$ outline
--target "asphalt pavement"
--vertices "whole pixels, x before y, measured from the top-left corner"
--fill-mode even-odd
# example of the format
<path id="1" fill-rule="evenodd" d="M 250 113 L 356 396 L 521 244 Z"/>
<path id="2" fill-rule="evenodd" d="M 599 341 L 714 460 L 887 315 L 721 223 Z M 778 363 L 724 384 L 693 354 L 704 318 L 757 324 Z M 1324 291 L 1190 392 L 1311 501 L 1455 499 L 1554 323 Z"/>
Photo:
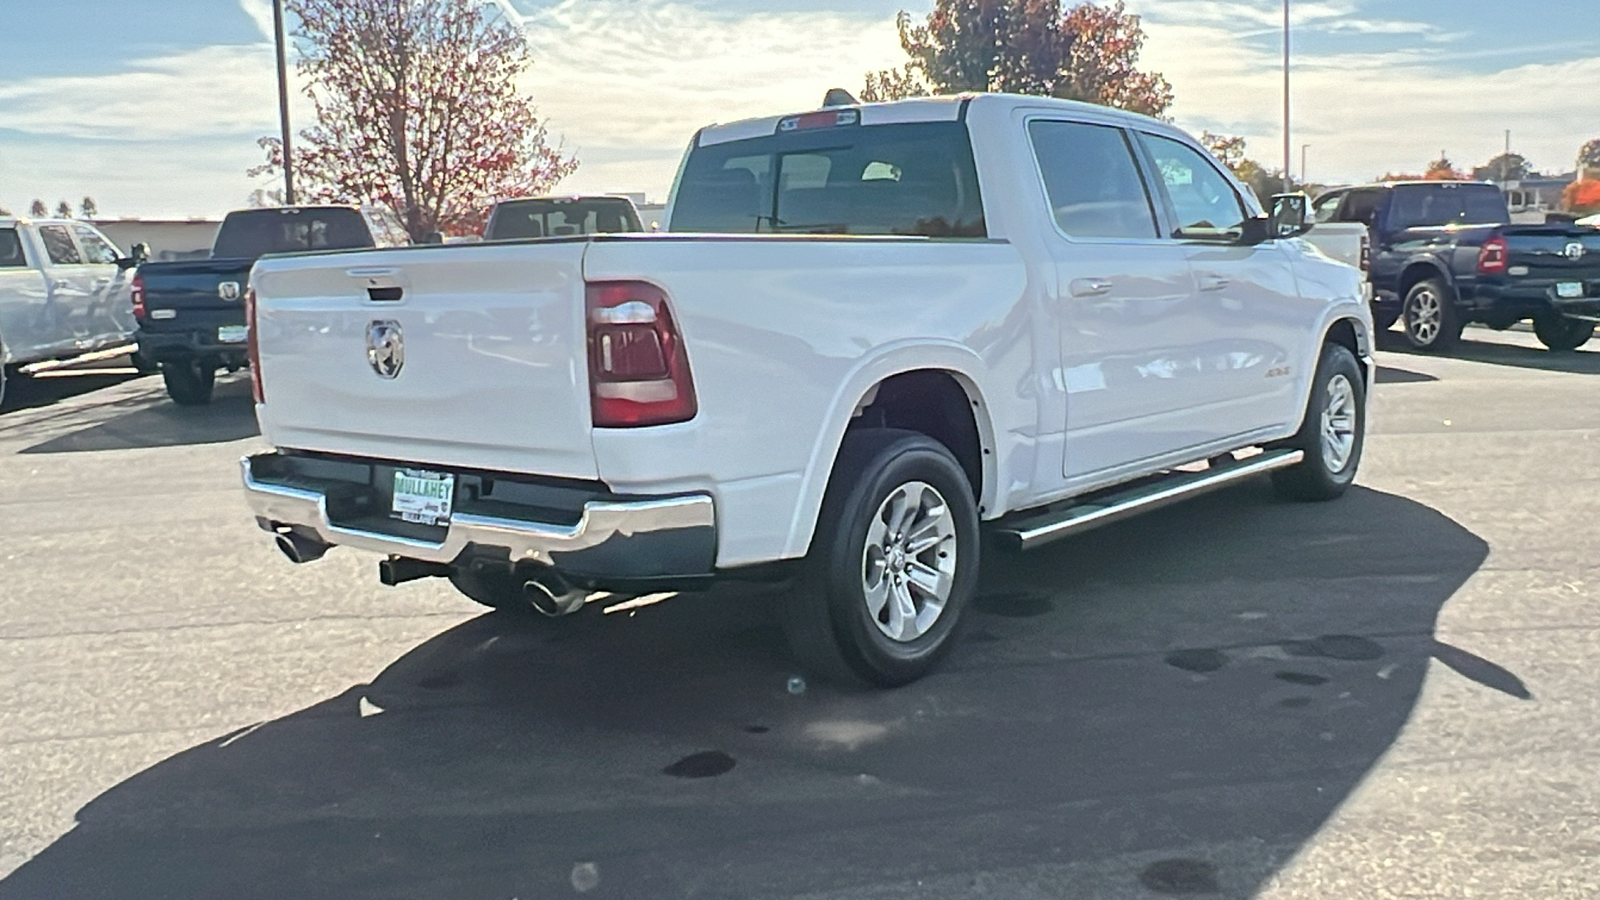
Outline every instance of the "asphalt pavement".
<path id="1" fill-rule="evenodd" d="M 561 622 L 486 614 L 437 580 L 381 588 L 374 556 L 342 550 L 313 565 L 292 567 L 254 526 L 238 492 L 237 457 L 259 446 L 245 382 L 226 380 L 208 409 L 172 407 L 155 379 L 115 371 L 18 385 L 0 425 L 0 898 L 1016 898 L 1589 898 L 1600 896 L 1599 573 L 1592 549 L 1600 532 L 1600 353 L 1546 354 L 1525 334 L 1476 331 L 1453 359 L 1384 350 L 1360 487 L 1332 505 L 1288 504 L 1256 482 L 1024 555 L 989 554 L 976 611 L 957 650 L 941 673 L 897 692 L 845 692 L 797 678 L 774 622 L 772 593 L 735 588 Z"/>

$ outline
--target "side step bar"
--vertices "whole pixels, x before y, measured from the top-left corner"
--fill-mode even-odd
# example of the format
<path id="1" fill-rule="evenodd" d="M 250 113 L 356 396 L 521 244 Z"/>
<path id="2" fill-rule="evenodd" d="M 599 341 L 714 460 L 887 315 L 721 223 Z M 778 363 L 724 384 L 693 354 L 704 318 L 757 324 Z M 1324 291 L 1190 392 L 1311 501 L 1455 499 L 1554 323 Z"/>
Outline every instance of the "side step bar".
<path id="1" fill-rule="evenodd" d="M 1228 463 L 1199 472 L 1173 474 L 1154 483 L 1099 496 L 1061 510 L 1026 517 L 1003 524 L 994 532 L 1015 549 L 1027 550 L 1144 512 L 1197 496 L 1261 474 L 1289 467 L 1301 462 L 1306 454 L 1300 450 L 1268 451 L 1240 462 Z"/>

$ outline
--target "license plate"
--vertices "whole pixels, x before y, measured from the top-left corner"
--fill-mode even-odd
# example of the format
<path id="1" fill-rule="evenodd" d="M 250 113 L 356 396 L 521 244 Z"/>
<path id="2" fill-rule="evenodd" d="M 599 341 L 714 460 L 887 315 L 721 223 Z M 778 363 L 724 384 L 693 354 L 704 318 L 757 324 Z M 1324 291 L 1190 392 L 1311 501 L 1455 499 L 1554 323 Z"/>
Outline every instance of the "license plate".
<path id="1" fill-rule="evenodd" d="M 1564 299 L 1576 299 L 1584 297 L 1585 293 L 1585 287 L 1583 283 L 1573 282 L 1567 283 L 1558 283 L 1556 286 L 1556 292 L 1558 297 Z"/>
<path id="2" fill-rule="evenodd" d="M 248 326 L 223 326 L 218 328 L 217 335 L 218 343 L 242 343 L 248 340 Z"/>
<path id="3" fill-rule="evenodd" d="M 395 473 L 393 488 L 392 512 L 394 516 L 405 521 L 429 525 L 448 524 L 452 511 L 455 475 L 413 470 L 402 470 Z"/>

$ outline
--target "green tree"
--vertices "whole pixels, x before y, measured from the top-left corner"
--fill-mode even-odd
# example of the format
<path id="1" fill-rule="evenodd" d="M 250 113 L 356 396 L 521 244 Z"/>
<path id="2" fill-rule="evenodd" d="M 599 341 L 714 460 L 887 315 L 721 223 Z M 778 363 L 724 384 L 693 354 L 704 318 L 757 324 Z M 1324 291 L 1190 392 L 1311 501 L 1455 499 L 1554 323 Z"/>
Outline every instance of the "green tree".
<path id="1" fill-rule="evenodd" d="M 1430 162 L 1423 176 L 1423 180 L 1436 181 L 1461 181 L 1468 180 L 1468 176 L 1456 168 L 1443 150 L 1440 158 Z"/>
<path id="2" fill-rule="evenodd" d="M 59 201 L 55 211 L 57 218 L 71 218 L 73 213 L 73 209 L 70 203 L 64 200 Z"/>
<path id="3" fill-rule="evenodd" d="M 1290 188 L 1280 171 L 1268 169 L 1256 161 L 1246 156 L 1246 140 L 1239 136 L 1220 135 L 1207 131 L 1202 133 L 1200 143 L 1205 147 L 1255 193 L 1264 207 L 1270 207 L 1272 196 L 1285 192 Z"/>
<path id="4" fill-rule="evenodd" d="M 1587 142 L 1580 148 L 1576 165 L 1580 178 L 1588 170 L 1600 170 L 1600 137 Z"/>
<path id="5" fill-rule="evenodd" d="M 901 68 L 868 73 L 862 97 L 870 102 L 915 96 L 980 91 L 1042 95 L 1108 105 L 1154 116 L 1162 115 L 1174 100 L 1171 86 L 1160 74 L 1140 71 L 1137 66 L 1145 36 L 1139 16 L 1126 12 L 1123 0 L 1104 6 L 1082 1 L 1064 12 L 1060 0 L 940 0 L 922 25 L 904 10 L 896 17 L 901 46 L 911 60 Z"/>
<path id="6" fill-rule="evenodd" d="M 43 201 L 39 199 L 34 199 L 31 203 L 29 209 L 29 215 L 36 218 L 43 218 L 48 216 L 49 210 Z"/>
<path id="7" fill-rule="evenodd" d="M 1521 181 L 1536 175 L 1526 159 L 1520 154 L 1512 152 L 1499 154 L 1483 166 L 1474 168 L 1472 174 L 1473 180 L 1490 181 Z"/>
<path id="8" fill-rule="evenodd" d="M 89 196 L 85 196 L 80 203 L 80 210 L 82 218 L 87 219 L 92 219 L 98 215 L 98 208 L 94 199 Z"/>

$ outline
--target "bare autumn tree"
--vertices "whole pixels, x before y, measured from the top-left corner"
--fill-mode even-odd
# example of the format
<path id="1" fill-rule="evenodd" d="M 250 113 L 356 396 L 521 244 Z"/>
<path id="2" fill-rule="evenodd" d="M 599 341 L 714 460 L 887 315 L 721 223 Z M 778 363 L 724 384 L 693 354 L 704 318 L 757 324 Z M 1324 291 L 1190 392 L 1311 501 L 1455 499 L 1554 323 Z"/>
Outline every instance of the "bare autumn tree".
<path id="1" fill-rule="evenodd" d="M 57 218 L 71 218 L 73 214 L 73 209 L 70 203 L 64 200 L 60 200 L 57 205 L 55 211 Z"/>
<path id="2" fill-rule="evenodd" d="M 1272 195 L 1284 193 L 1288 188 L 1281 171 L 1271 170 L 1246 155 L 1246 139 L 1240 136 L 1221 135 L 1206 131 L 1201 134 L 1200 143 L 1233 172 L 1243 182 L 1253 190 L 1264 206 L 1270 206 Z"/>
<path id="3" fill-rule="evenodd" d="M 531 99 L 520 94 L 515 81 L 533 62 L 525 31 L 485 0 L 288 0 L 287 9 L 299 22 L 294 34 L 303 53 L 296 66 L 316 111 L 316 124 L 300 132 L 294 151 L 295 174 L 306 198 L 314 202 L 377 203 L 394 209 L 415 241 L 434 231 L 463 233 L 480 229 L 485 208 L 497 198 L 545 192 L 576 169 L 578 163 L 551 145 Z M 254 177 L 282 171 L 282 142 L 269 136 L 258 141 L 267 154 L 267 163 L 249 170 Z"/>
<path id="4" fill-rule="evenodd" d="M 862 97 L 870 102 L 939 93 L 987 91 L 1043 95 L 1108 105 L 1154 116 L 1162 115 L 1174 100 L 1170 84 L 1158 73 L 1143 72 L 1136 68 L 1145 36 L 1139 16 L 1127 13 L 1122 0 L 1104 6 L 1084 1 L 1064 11 L 1060 0 L 939 0 L 924 24 L 916 24 L 910 14 L 902 11 L 897 18 L 900 43 L 911 60 L 901 68 L 868 73 Z"/>
<path id="5" fill-rule="evenodd" d="M 35 218 L 43 218 L 49 215 L 49 210 L 43 201 L 39 199 L 34 199 L 31 203 L 29 209 L 29 215 Z"/>
<path id="6" fill-rule="evenodd" d="M 1577 170 L 1581 179 L 1587 170 L 1600 170 L 1600 137 L 1587 142 L 1580 148 L 1577 160 Z"/>
<path id="7" fill-rule="evenodd" d="M 98 215 L 98 207 L 96 201 L 90 196 L 85 196 L 80 203 L 80 210 L 82 218 L 91 219 Z"/>

